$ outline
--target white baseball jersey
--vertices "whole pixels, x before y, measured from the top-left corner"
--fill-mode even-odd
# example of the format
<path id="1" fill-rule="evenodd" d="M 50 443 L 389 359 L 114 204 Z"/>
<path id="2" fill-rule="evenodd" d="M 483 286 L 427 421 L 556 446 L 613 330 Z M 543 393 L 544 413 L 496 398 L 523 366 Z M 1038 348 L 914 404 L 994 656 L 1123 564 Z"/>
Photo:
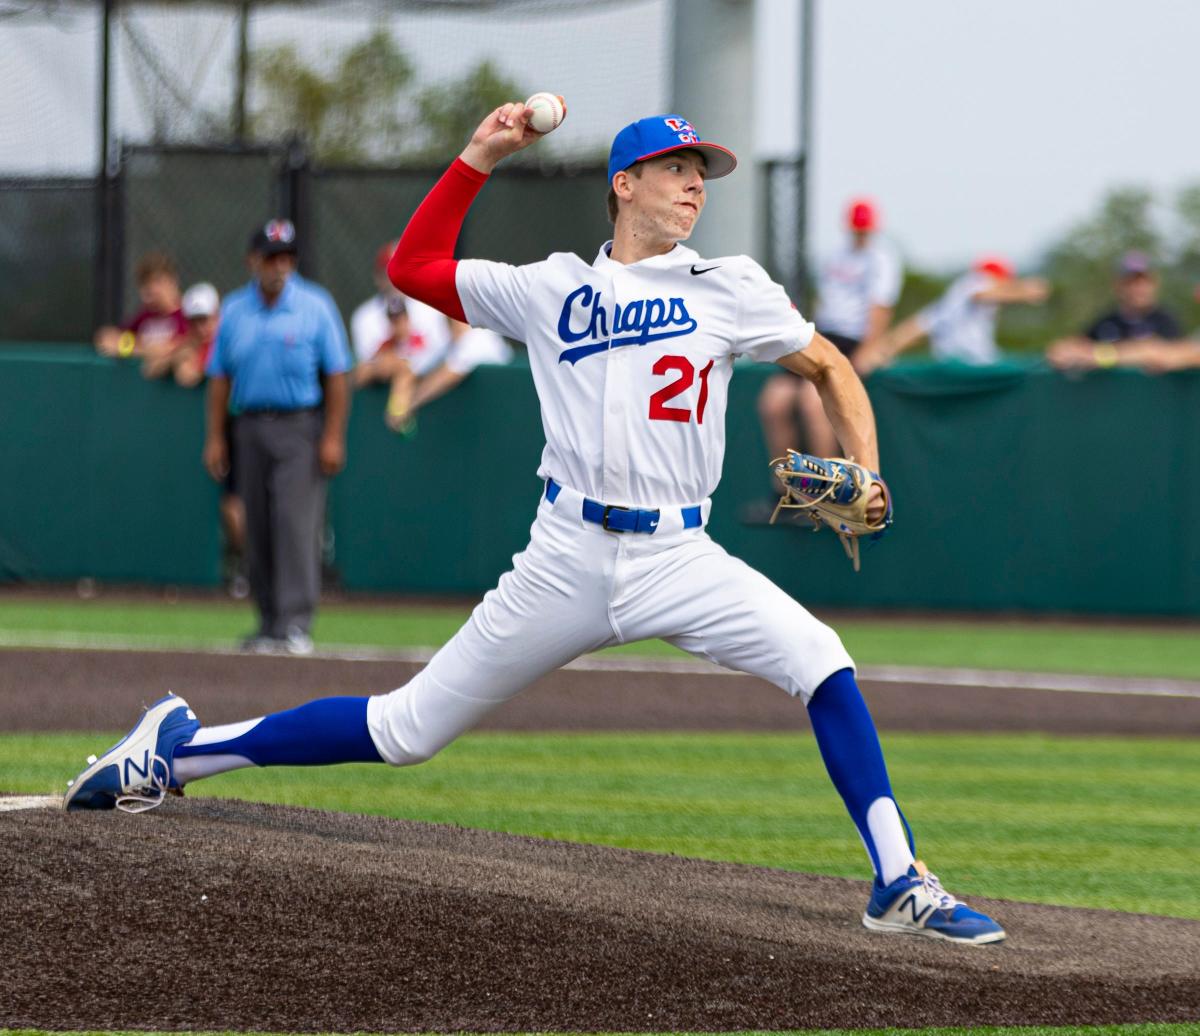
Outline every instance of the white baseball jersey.
<path id="1" fill-rule="evenodd" d="M 896 254 L 890 246 L 876 236 L 871 238 L 862 248 L 856 248 L 852 241 L 829 260 L 822 269 L 819 287 L 819 302 L 815 317 L 816 325 L 824 332 L 830 332 L 861 341 L 866 332 L 870 309 L 874 306 L 893 307 L 899 296 L 902 283 L 902 267 Z"/>
<path id="2" fill-rule="evenodd" d="M 734 358 L 741 353 L 767 362 L 806 348 L 815 331 L 756 262 L 744 255 L 704 260 L 681 244 L 665 254 L 626 265 L 611 260 L 606 242 L 591 265 L 572 253 L 557 253 L 542 262 L 518 267 L 488 261 L 462 260 L 457 266 L 457 289 L 469 322 L 527 343 L 547 443 L 538 473 L 605 503 L 651 508 L 703 502 L 716 489 L 723 463 L 727 393 Z"/>
<path id="3" fill-rule="evenodd" d="M 686 523 L 684 509 L 699 504 L 704 516 L 722 467 L 727 391 L 734 357 L 742 353 L 768 362 L 807 347 L 815 331 L 756 263 L 744 255 L 706 260 L 678 244 L 671 252 L 625 266 L 612 260 L 605 245 L 592 264 L 562 252 L 527 267 L 464 259 L 457 266 L 456 287 L 468 320 L 527 344 L 547 441 L 539 472 L 563 488 L 541 494 L 529 544 L 460 630 L 407 685 L 368 702 L 368 727 L 382 758 L 398 766 L 423 761 L 539 677 L 587 651 L 658 636 L 704 659 L 759 676 L 807 702 L 822 680 L 853 663 L 837 635 L 763 575 L 721 549 L 700 525 Z M 662 510 L 652 532 L 616 533 L 585 517 L 584 500 Z"/>
<path id="4" fill-rule="evenodd" d="M 998 362 L 1001 357 L 994 335 L 998 309 L 997 304 L 976 300 L 974 296 L 991 285 L 994 279 L 986 273 L 969 272 L 953 282 L 941 298 L 920 312 L 919 319 L 930 340 L 932 356 L 939 360 L 956 360 L 971 364 L 981 365 Z"/>
<path id="5" fill-rule="evenodd" d="M 409 321 L 410 335 L 404 353 L 416 375 L 421 376 L 436 368 L 445 358 L 451 342 L 450 328 L 446 317 L 435 309 L 414 299 L 405 298 L 405 303 Z M 382 344 L 391 336 L 391 325 L 386 313 L 386 299 L 377 293 L 356 308 L 351 318 L 351 338 L 356 358 L 361 363 L 373 358 Z"/>

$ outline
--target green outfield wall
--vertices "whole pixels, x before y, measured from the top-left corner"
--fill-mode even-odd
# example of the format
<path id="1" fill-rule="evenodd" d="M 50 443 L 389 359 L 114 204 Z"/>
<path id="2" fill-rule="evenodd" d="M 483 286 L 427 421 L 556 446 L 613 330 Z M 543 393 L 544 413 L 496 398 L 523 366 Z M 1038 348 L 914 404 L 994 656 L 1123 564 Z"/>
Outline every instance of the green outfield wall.
<path id="1" fill-rule="evenodd" d="M 754 399 L 770 367 L 738 367 L 731 388 L 725 473 L 714 500 L 711 535 L 803 601 L 829 605 L 896 608 L 1013 609 L 1141 614 L 1200 614 L 1200 547 L 1192 530 L 1200 495 L 1200 373 L 1153 377 L 1113 370 L 1070 379 L 1031 362 L 986 369 L 912 364 L 877 373 L 868 385 L 879 423 L 884 469 L 896 498 L 897 527 L 882 542 L 864 551 L 863 572 L 854 574 L 832 534 L 747 522 L 747 512 L 766 499 L 768 482 Z M 134 364 L 98 358 L 83 348 L 0 346 L 0 487 L 0 580 L 11 581 L 101 580 L 212 586 L 219 577 L 217 489 L 202 472 L 203 392 L 141 379 Z M 383 389 L 360 392 L 353 402 L 346 471 L 331 485 L 330 512 L 337 566 L 347 589 L 477 594 L 492 586 L 524 544 L 541 487 L 535 473 L 542 446 L 538 406 L 527 366 L 479 369 L 460 389 L 421 413 L 416 436 L 401 439 L 383 426 Z"/>

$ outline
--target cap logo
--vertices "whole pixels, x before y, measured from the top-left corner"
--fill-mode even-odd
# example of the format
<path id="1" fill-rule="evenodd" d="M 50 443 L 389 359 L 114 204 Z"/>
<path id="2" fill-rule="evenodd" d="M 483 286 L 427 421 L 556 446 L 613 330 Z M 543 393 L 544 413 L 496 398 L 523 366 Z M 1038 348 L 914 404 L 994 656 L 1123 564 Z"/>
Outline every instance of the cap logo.
<path id="1" fill-rule="evenodd" d="M 699 143 L 700 139 L 693 126 L 686 120 L 670 117 L 663 120 L 667 127 L 675 134 L 682 143 Z"/>
<path id="2" fill-rule="evenodd" d="M 293 243 L 295 236 L 295 230 L 291 220 L 277 219 L 267 223 L 264 229 L 264 234 L 268 242 L 287 244 Z"/>

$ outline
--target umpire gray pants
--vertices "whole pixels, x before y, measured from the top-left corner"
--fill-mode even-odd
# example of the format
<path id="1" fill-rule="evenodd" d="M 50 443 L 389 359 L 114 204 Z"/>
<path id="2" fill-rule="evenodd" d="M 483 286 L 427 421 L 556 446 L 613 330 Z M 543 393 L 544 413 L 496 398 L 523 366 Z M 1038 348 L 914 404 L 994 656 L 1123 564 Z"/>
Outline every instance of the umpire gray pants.
<path id="1" fill-rule="evenodd" d="M 317 409 L 291 412 L 251 412 L 237 418 L 234 445 L 239 487 L 246 511 L 246 554 L 248 579 L 260 616 L 259 635 L 281 638 L 294 626 L 308 634 L 320 591 L 320 531 L 323 523 L 326 483 L 318 467 L 318 441 L 322 428 L 322 415 Z"/>

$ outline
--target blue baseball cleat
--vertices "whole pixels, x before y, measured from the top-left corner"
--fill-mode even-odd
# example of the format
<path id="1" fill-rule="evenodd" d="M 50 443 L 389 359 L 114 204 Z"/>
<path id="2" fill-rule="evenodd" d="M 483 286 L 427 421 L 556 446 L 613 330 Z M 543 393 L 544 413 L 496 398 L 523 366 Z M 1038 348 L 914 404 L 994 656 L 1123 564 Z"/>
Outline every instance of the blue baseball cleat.
<path id="1" fill-rule="evenodd" d="M 993 919 L 968 907 L 943 889 L 938 879 L 918 860 L 898 879 L 886 886 L 875 883 L 871 898 L 862 919 L 864 926 L 874 931 L 917 935 L 960 943 L 978 945 L 1000 942 L 1006 938 L 1005 930 Z"/>
<path id="2" fill-rule="evenodd" d="M 191 739 L 201 725 L 185 700 L 173 694 L 169 694 L 148 709 L 127 736 L 98 758 L 92 755 L 88 760 L 89 766 L 73 780 L 69 782 L 63 805 L 66 810 L 117 808 L 127 812 L 142 812 L 160 805 L 169 789 L 180 787 L 173 781 L 171 766 L 176 748 Z"/>

